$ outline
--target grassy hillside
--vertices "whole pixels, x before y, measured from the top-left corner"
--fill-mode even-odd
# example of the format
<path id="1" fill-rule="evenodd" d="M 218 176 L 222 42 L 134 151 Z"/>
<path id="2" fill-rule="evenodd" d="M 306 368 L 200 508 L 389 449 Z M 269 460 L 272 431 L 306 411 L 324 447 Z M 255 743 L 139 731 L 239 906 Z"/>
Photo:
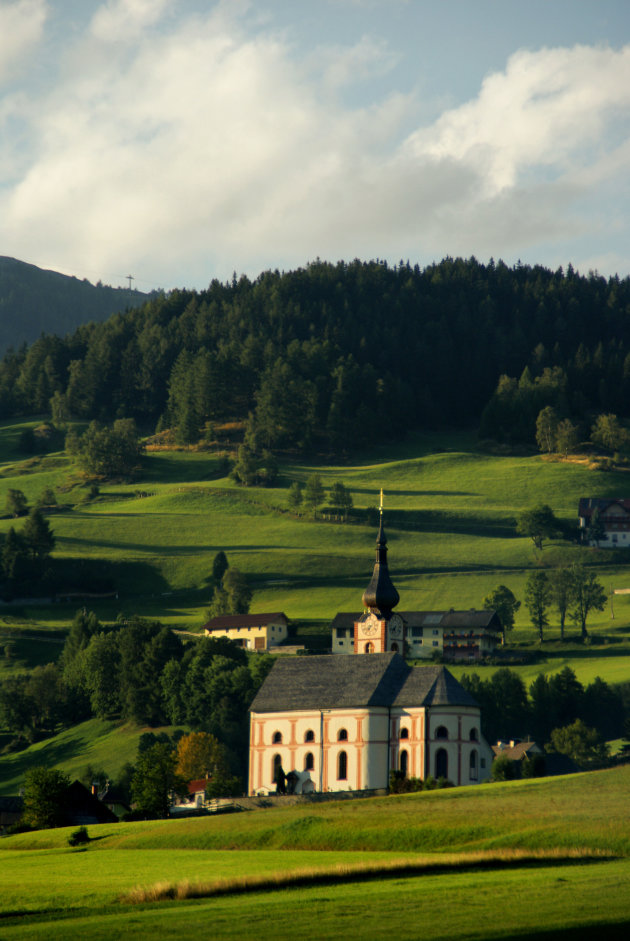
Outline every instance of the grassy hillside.
<path id="1" fill-rule="evenodd" d="M 620 768 L 578 776 L 356 801 L 270 809 L 225 817 L 110 825 L 89 828 L 92 842 L 80 853 L 66 847 L 67 830 L 23 834 L 0 841 L 3 887 L 0 903 L 4 938 L 41 938 L 53 932 L 66 938 L 147 937 L 196 937 L 211 925 L 213 938 L 274 938 L 283 935 L 325 938 L 417 938 L 421 924 L 429 924 L 435 938 L 586 937 L 599 925 L 609 939 L 626 936 L 630 921 L 628 892 L 630 835 L 625 810 L 630 792 L 630 768 Z M 171 886 L 180 885 L 181 900 L 153 902 L 130 903 L 130 892 L 139 882 L 165 898 Z"/>
<path id="2" fill-rule="evenodd" d="M 35 743 L 26 750 L 0 756 L 0 794 L 17 794 L 24 783 L 24 774 L 29 768 L 38 766 L 55 767 L 65 772 L 73 779 L 81 776 L 89 764 L 96 770 L 103 770 L 113 779 L 117 778 L 125 763 L 134 763 L 137 757 L 138 739 L 145 732 L 172 732 L 170 727 L 148 729 L 133 722 L 122 723 L 94 718 L 59 732 L 57 736 Z"/>
<path id="3" fill-rule="evenodd" d="M 147 453 L 137 481 L 102 484 L 100 496 L 90 501 L 85 481 L 63 452 L 34 458 L 19 452 L 19 434 L 29 423 L 9 423 L 0 429 L 0 508 L 9 487 L 21 488 L 32 503 L 47 485 L 57 489 L 60 508 L 49 516 L 57 541 L 55 556 L 71 560 L 99 580 L 110 579 L 118 591 L 118 598 L 88 600 L 102 619 L 113 619 L 120 612 L 157 618 L 174 627 L 199 630 L 211 592 L 209 576 L 213 557 L 220 548 L 247 575 L 254 590 L 253 611 L 284 610 L 297 624 L 299 638 L 323 630 L 337 610 L 360 611 L 360 597 L 372 570 L 375 533 L 374 526 L 299 518 L 285 510 L 290 482 L 305 479 L 316 469 L 327 488 L 337 479 L 346 483 L 358 508 L 374 506 L 383 487 L 391 571 L 401 596 L 400 609 L 432 609 L 480 607 L 486 592 L 504 582 L 521 598 L 525 580 L 532 568 L 584 556 L 588 564 L 597 564 L 605 587 L 628 587 L 630 574 L 624 553 L 585 551 L 567 543 L 554 542 L 537 555 L 529 539 L 515 536 L 514 519 L 523 508 L 547 501 L 562 519 L 575 523 L 579 496 L 625 494 L 627 473 L 590 470 L 587 463 L 551 462 L 537 455 L 499 456 L 479 452 L 471 435 L 417 435 L 395 448 L 378 447 L 362 453 L 360 462 L 344 466 L 283 462 L 278 486 L 269 490 L 237 487 L 225 475 L 216 452 L 162 451 Z M 630 678 L 630 596 L 616 596 L 614 621 L 609 610 L 592 614 L 589 627 L 606 646 L 588 649 L 550 649 L 550 671 L 575 655 L 580 679 L 599 674 L 612 681 Z M 63 634 L 81 599 L 49 604 L 25 602 L 0 608 L 0 642 L 8 636 L 23 637 L 35 628 Z M 532 643 L 536 639 L 524 605 L 519 612 L 511 643 Z M 40 650 L 36 654 L 20 648 L 8 669 L 22 669 L 47 659 L 54 646 Z M 0 534 L 16 522 L 7 518 L 0 520 Z M 558 637 L 553 617 L 548 639 Z M 603 655 L 608 667 L 599 669 Z"/>

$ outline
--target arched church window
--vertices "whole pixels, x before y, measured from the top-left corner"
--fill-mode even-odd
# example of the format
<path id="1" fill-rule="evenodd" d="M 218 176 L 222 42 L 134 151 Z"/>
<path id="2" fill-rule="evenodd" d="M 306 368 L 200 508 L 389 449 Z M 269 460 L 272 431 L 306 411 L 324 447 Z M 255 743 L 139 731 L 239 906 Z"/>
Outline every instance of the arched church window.
<path id="1" fill-rule="evenodd" d="M 473 749 L 470 754 L 469 765 L 469 774 L 470 780 L 477 780 L 478 776 L 478 772 L 477 751 Z"/>
<path id="2" fill-rule="evenodd" d="M 305 755 L 304 770 L 306 771 L 310 771 L 314 770 L 314 758 L 313 754 L 309 752 Z"/>
<path id="3" fill-rule="evenodd" d="M 365 645 L 365 652 L 366 654 L 370 654 L 374 652 L 374 647 L 373 643 L 369 642 L 368 641 Z"/>
<path id="4" fill-rule="evenodd" d="M 394 642 L 391 646 L 391 651 L 393 652 L 397 652 L 399 651 L 398 644 Z"/>
<path id="5" fill-rule="evenodd" d="M 436 752 L 435 763 L 435 778 L 448 778 L 448 755 L 446 749 L 441 748 Z"/>
<path id="6" fill-rule="evenodd" d="M 313 742 L 315 737 L 314 734 L 313 730 L 307 730 L 305 734 L 304 741 L 307 742 Z"/>
<path id="7" fill-rule="evenodd" d="M 408 728 L 401 728 L 400 733 L 400 739 L 408 739 L 409 737 L 409 732 Z"/>
<path id="8" fill-rule="evenodd" d="M 477 728 L 473 727 L 470 732 L 470 740 L 473 741 L 478 741 L 479 737 Z"/>
<path id="9" fill-rule="evenodd" d="M 435 737 L 439 739 L 448 739 L 448 729 L 444 726 L 439 726 L 436 730 Z"/>
<path id="10" fill-rule="evenodd" d="M 407 750 L 401 750 L 399 758 L 399 764 L 400 770 L 404 776 L 407 776 L 408 770 L 408 754 Z"/>
<path id="11" fill-rule="evenodd" d="M 344 750 L 338 753 L 337 764 L 337 780 L 347 780 L 347 754 Z"/>
<path id="12" fill-rule="evenodd" d="M 273 744 L 277 744 L 282 743 L 282 733 L 278 731 L 277 731 L 273 733 L 272 742 Z"/>
<path id="13" fill-rule="evenodd" d="M 338 741 L 347 741 L 348 739 L 348 734 L 347 729 L 343 728 L 338 731 L 337 738 Z"/>
<path id="14" fill-rule="evenodd" d="M 277 774 L 278 770 L 281 766 L 281 758 L 280 754 L 274 754 L 272 761 L 272 782 L 277 783 Z"/>

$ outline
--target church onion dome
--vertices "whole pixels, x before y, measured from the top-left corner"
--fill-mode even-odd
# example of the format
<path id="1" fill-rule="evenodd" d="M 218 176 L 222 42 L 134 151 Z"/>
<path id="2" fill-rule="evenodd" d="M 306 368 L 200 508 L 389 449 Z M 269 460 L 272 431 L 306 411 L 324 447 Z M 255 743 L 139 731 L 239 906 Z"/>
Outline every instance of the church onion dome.
<path id="1" fill-rule="evenodd" d="M 371 580 L 364 592 L 362 598 L 363 605 L 374 613 L 384 618 L 388 618 L 392 610 L 399 602 L 399 595 L 390 578 L 387 560 L 387 542 L 381 517 L 381 521 L 376 544 L 376 560 Z"/>

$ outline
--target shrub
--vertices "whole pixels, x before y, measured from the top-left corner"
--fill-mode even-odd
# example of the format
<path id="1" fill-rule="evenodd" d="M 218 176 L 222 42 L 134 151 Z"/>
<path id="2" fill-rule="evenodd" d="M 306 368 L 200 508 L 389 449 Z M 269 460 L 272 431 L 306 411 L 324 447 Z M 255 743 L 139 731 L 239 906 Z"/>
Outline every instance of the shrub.
<path id="1" fill-rule="evenodd" d="M 417 792 L 421 791 L 425 786 L 424 781 L 420 778 L 405 776 L 404 772 L 399 770 L 391 770 L 389 778 L 389 792 L 393 794 L 399 794 Z"/>
<path id="2" fill-rule="evenodd" d="M 68 845 L 72 847 L 84 844 L 89 843 L 90 839 L 86 826 L 82 826 L 72 832 L 68 838 Z"/>
<path id="3" fill-rule="evenodd" d="M 491 778 L 494 782 L 513 780 L 515 776 L 515 771 L 513 762 L 506 754 L 501 754 L 494 759 L 491 771 Z"/>

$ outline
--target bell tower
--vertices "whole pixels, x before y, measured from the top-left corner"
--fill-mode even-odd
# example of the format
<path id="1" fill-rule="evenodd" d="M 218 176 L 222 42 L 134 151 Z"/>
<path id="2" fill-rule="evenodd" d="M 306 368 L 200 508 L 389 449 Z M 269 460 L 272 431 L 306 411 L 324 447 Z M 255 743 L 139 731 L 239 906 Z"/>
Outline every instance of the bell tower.
<path id="1" fill-rule="evenodd" d="M 363 605 L 366 611 L 354 625 L 354 654 L 381 653 L 393 651 L 402 654 L 404 647 L 404 624 L 402 618 L 392 611 L 399 601 L 399 595 L 391 580 L 387 559 L 387 542 L 383 525 L 383 493 L 381 489 L 379 510 L 380 518 L 379 530 L 376 542 L 376 559 L 371 580 L 362 596 Z"/>

